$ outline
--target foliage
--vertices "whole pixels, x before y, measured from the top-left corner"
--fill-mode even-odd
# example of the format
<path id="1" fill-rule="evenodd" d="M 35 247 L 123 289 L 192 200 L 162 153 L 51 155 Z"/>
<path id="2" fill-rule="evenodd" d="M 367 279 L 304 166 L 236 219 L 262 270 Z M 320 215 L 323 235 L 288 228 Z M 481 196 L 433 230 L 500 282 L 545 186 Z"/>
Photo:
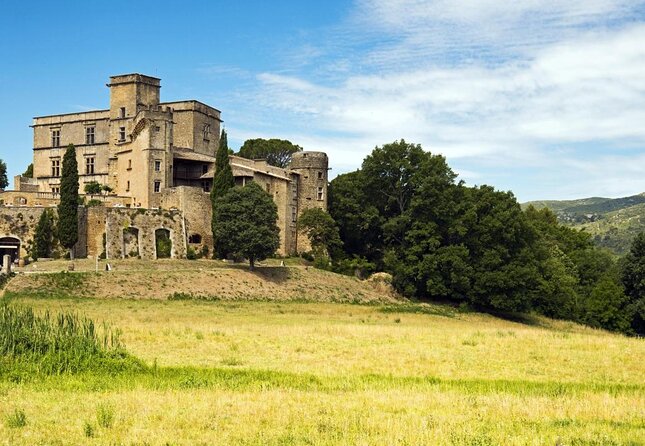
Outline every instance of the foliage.
<path id="1" fill-rule="evenodd" d="M 595 248 L 589 234 L 560 224 L 556 215 L 548 209 L 537 209 L 530 206 L 523 212 L 512 193 L 497 191 L 490 186 L 468 187 L 456 181 L 456 176 L 443 157 L 426 152 L 420 146 L 400 140 L 375 149 L 364 161 L 360 170 L 336 177 L 330 184 L 330 214 L 337 223 L 347 258 L 363 260 L 392 274 L 394 287 L 405 296 L 421 299 L 445 299 L 493 312 L 535 311 L 553 317 L 571 319 L 594 326 L 625 332 L 633 331 L 627 323 L 643 304 L 625 298 L 618 276 L 616 263 L 610 254 Z M 348 271 L 347 260 L 338 260 L 335 269 Z"/>
<path id="2" fill-rule="evenodd" d="M 113 426 L 115 417 L 115 411 L 113 406 L 106 404 L 102 404 L 97 407 L 96 415 L 97 423 L 100 427 L 107 429 L 111 428 Z"/>
<path id="3" fill-rule="evenodd" d="M 277 208 L 270 195 L 265 192 L 260 186 L 253 182 L 244 187 L 234 187 L 224 195 L 216 199 L 213 206 L 214 228 L 213 233 L 219 244 L 226 252 L 243 256 L 249 260 L 251 269 L 254 269 L 254 262 L 273 255 L 279 246 L 279 230 L 276 223 L 277 219 Z"/>
<path id="4" fill-rule="evenodd" d="M 21 428 L 27 425 L 27 419 L 24 410 L 16 408 L 12 413 L 6 415 L 5 420 L 6 425 L 10 428 Z"/>
<path id="5" fill-rule="evenodd" d="M 310 241 L 314 253 L 320 256 L 325 257 L 329 256 L 333 259 L 338 257 L 342 248 L 342 242 L 340 238 L 337 225 L 329 213 L 319 208 L 311 208 L 304 211 L 298 219 L 298 229 L 306 234 Z"/>
<path id="6" fill-rule="evenodd" d="M 640 233 L 633 242 L 629 252 L 622 260 L 621 265 L 621 280 L 625 288 L 625 292 L 628 298 L 628 305 L 631 315 L 631 327 L 637 333 L 642 335 L 645 334 L 645 233 Z"/>
<path id="7" fill-rule="evenodd" d="M 165 229 L 157 229 L 155 232 L 155 239 L 157 258 L 171 258 L 172 242 L 169 236 L 169 231 Z"/>
<path id="8" fill-rule="evenodd" d="M 46 208 L 41 215 L 35 230 L 34 239 L 32 250 L 32 256 L 34 259 L 41 258 L 47 258 L 51 257 L 54 241 L 54 235 L 55 231 L 54 224 L 54 219 L 52 211 Z"/>
<path id="9" fill-rule="evenodd" d="M 78 188 L 79 189 L 78 169 L 76 157 L 76 153 L 74 145 L 70 144 L 64 154 L 61 179 L 60 196 L 60 202 L 58 206 L 58 238 L 62 246 L 69 249 L 72 259 L 73 253 L 72 249 L 78 240 L 78 219 L 77 215 L 79 202 Z"/>
<path id="10" fill-rule="evenodd" d="M 101 193 L 102 189 L 102 188 L 101 184 L 95 181 L 92 181 L 85 184 L 84 189 L 85 193 L 89 195 L 96 195 Z"/>
<path id="11" fill-rule="evenodd" d="M 113 188 L 106 184 L 107 185 L 102 185 L 101 189 L 107 194 L 111 193 L 113 190 Z"/>
<path id="12" fill-rule="evenodd" d="M 132 364 L 141 365 L 125 353 L 119 339 L 119 333 L 106 326 L 100 328 L 91 320 L 70 312 L 53 315 L 47 311 L 42 315 L 35 314 L 32 308 L 5 304 L 0 305 L 0 361 L 12 363 L 16 366 L 24 366 L 34 371 L 49 374 L 71 373 L 98 368 L 104 368 L 116 370 L 125 368 Z"/>
<path id="13" fill-rule="evenodd" d="M 215 227 L 217 223 L 214 210 L 216 200 L 220 197 L 224 196 L 229 190 L 235 186 L 234 179 L 229 161 L 229 152 L 226 133 L 224 129 L 222 130 L 216 155 L 215 169 L 212 188 L 210 192 L 211 204 L 213 210 L 211 224 L 213 233 L 215 233 Z M 217 238 L 214 236 L 214 254 L 220 258 L 225 258 L 227 253 L 223 249 L 223 244 L 218 242 Z"/>
<path id="14" fill-rule="evenodd" d="M 1 159 L 0 160 L 0 189 L 5 189 L 9 184 L 9 182 L 7 176 L 7 166 L 5 162 Z"/>
<path id="15" fill-rule="evenodd" d="M 26 169 L 25 172 L 23 172 L 22 176 L 25 177 L 29 178 L 33 178 L 33 163 L 30 163 Z"/>
<path id="16" fill-rule="evenodd" d="M 259 138 L 255 139 L 250 139 L 244 142 L 238 153 L 239 156 L 249 159 L 266 159 L 267 163 L 274 166 L 284 168 L 288 167 L 291 160 L 292 155 L 297 152 L 302 150 L 302 147 L 295 145 L 288 140 L 274 139 L 264 139 Z"/>
<path id="17" fill-rule="evenodd" d="M 91 199 L 86 203 L 86 207 L 92 207 L 103 206 L 104 204 L 104 202 L 98 199 Z"/>

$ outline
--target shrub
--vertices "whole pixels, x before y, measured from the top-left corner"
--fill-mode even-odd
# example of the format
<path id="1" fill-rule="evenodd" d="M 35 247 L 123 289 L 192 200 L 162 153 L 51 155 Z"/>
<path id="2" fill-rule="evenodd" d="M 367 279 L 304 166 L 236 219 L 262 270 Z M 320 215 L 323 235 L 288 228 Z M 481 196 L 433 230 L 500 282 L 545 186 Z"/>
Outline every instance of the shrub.
<path id="1" fill-rule="evenodd" d="M 100 200 L 96 199 L 91 199 L 86 203 L 86 207 L 93 207 L 102 206 L 103 204 L 104 203 Z"/>
<path id="2" fill-rule="evenodd" d="M 87 438 L 91 438 L 94 437 L 94 428 L 93 424 L 88 421 L 87 420 L 84 424 L 83 428 L 84 434 Z"/>

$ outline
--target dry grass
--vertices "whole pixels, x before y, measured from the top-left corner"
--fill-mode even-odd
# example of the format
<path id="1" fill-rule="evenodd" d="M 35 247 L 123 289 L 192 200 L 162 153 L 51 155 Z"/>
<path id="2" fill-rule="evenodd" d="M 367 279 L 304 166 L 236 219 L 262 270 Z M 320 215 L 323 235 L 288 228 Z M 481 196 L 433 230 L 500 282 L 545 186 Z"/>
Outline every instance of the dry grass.
<path id="1" fill-rule="evenodd" d="M 104 320 L 122 330 L 121 339 L 130 353 L 150 364 L 147 370 L 118 373 L 88 372 L 64 376 L 19 376 L 0 373 L 0 445 L 60 444 L 189 445 L 199 444 L 316 445 L 645 445 L 645 410 L 644 377 L 645 344 L 640 340 L 541 318 L 530 319 L 530 326 L 479 314 L 463 314 L 447 307 L 396 303 L 365 282 L 310 269 L 288 268 L 289 278 L 278 279 L 208 262 L 179 262 L 175 271 L 151 264 L 124 262 L 111 274 L 19 276 L 9 284 L 8 297 L 39 312 L 72 310 L 98 321 Z M 218 297 L 222 300 L 166 300 L 167 296 L 178 291 Z M 367 305 L 331 303 L 345 296 L 347 302 L 371 302 Z M 136 299 L 105 299 L 123 293 Z M 12 421 L 19 412 L 26 423 Z M 318 299 L 317 303 L 297 302 Z"/>

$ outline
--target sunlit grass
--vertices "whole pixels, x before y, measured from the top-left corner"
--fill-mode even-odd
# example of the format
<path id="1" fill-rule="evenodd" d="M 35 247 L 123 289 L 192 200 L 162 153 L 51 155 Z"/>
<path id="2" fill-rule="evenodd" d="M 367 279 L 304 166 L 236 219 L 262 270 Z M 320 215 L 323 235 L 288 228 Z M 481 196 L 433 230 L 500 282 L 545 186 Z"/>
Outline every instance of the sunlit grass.
<path id="1" fill-rule="evenodd" d="M 18 430 L 0 421 L 0 444 L 23 444 L 220 444 L 501 445 L 637 445 L 645 443 L 643 364 L 645 356 L 644 341 L 539 318 L 527 325 L 473 313 L 461 313 L 441 306 L 404 307 L 309 303 L 231 302 L 18 298 L 16 303 L 31 306 L 37 311 L 74 311 L 96 320 L 105 320 L 123 331 L 120 338 L 129 353 L 147 362 L 148 368 L 110 373 L 94 370 L 63 376 L 2 375 L 0 382 L 0 420 L 8 419 L 16 410 L 23 411 L 27 424 Z M 98 413 L 108 414 L 110 422 L 101 424 Z"/>

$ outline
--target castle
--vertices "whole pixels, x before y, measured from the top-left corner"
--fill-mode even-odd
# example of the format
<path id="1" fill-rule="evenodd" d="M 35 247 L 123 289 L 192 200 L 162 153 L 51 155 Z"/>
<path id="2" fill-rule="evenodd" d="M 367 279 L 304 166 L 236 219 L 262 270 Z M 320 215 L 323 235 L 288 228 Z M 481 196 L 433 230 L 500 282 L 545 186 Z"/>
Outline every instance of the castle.
<path id="1" fill-rule="evenodd" d="M 160 102 L 160 79 L 135 73 L 109 77 L 110 105 L 109 109 L 37 117 L 33 119 L 34 150 L 32 178 L 16 177 L 14 190 L 0 193 L 0 250 L 18 258 L 25 257 L 39 216 L 45 208 L 58 204 L 63 155 L 69 143 L 75 145 L 79 174 L 79 194 L 84 195 L 86 183 L 95 182 L 107 187 L 108 193 L 84 198 L 101 200 L 102 206 L 84 208 L 79 214 L 79 241 L 74 249 L 78 257 L 103 255 L 109 258 L 138 257 L 152 259 L 157 258 L 155 239 L 162 230 L 172 243 L 171 257 L 183 258 L 190 249 L 200 251 L 205 247 L 212 248 L 210 189 L 213 180 L 216 151 L 219 143 L 221 111 L 195 100 Z M 310 250 L 309 240 L 298 234 L 296 225 L 299 215 L 308 207 L 327 209 L 328 158 L 323 152 L 299 152 L 293 155 L 290 165 L 284 169 L 268 165 L 266 161 L 229 156 L 236 185 L 242 186 L 251 181 L 258 183 L 272 196 L 278 208 L 278 226 L 280 230 L 280 247 L 277 254 L 288 255 Z"/>

